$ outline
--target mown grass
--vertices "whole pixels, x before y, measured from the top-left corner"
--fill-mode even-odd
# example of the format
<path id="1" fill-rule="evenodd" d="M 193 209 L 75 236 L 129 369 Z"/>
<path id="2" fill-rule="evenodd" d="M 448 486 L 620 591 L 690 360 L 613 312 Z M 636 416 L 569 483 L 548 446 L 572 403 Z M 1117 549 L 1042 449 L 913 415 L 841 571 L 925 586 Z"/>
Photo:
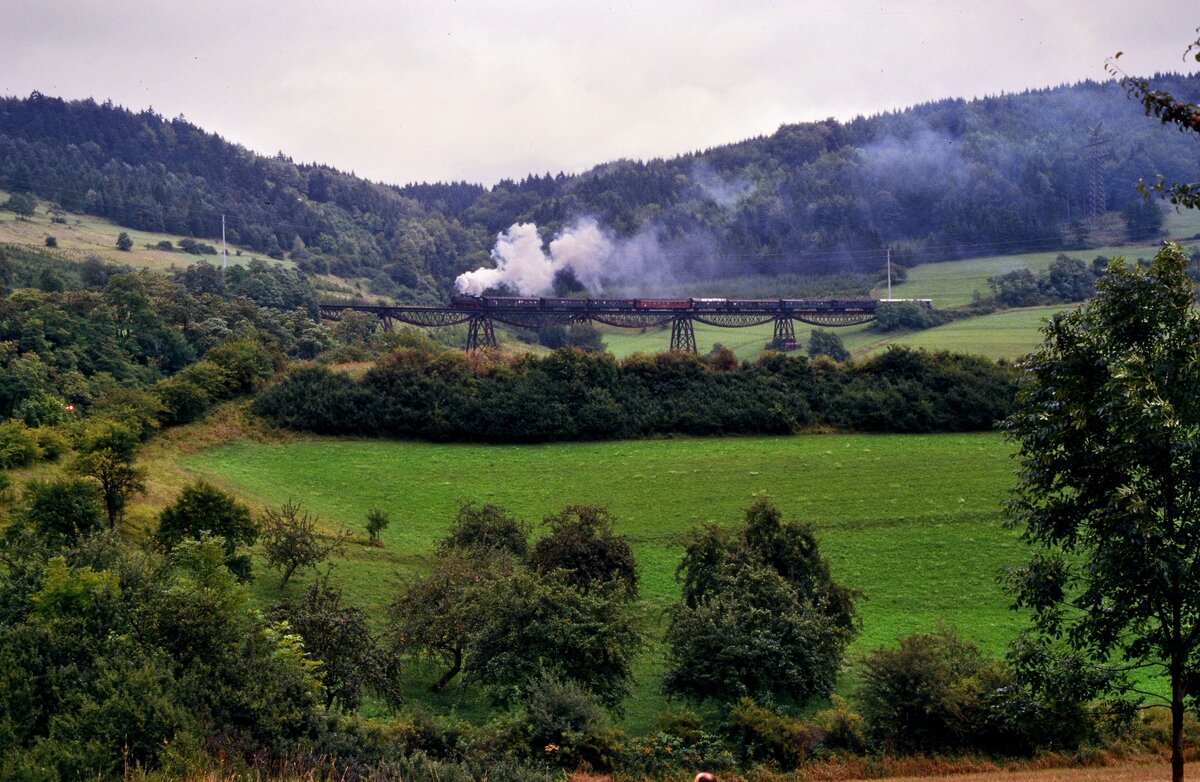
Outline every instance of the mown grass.
<path id="1" fill-rule="evenodd" d="M 999 570 L 1025 556 L 1013 532 L 1004 529 L 999 505 L 1012 481 L 1011 447 L 995 434 L 918 436 L 818 435 L 777 438 L 680 439 L 529 446 L 483 446 L 307 438 L 285 443 L 240 442 L 178 457 L 178 464 L 189 474 L 206 477 L 263 506 L 299 499 L 331 528 L 350 526 L 360 538 L 366 511 L 377 506 L 392 515 L 381 549 L 355 542 L 337 564 L 334 577 L 378 622 L 399 581 L 429 567 L 434 541 L 446 532 L 461 502 L 496 502 L 533 522 L 571 503 L 608 505 L 633 545 L 640 565 L 645 620 L 659 632 L 664 610 L 679 594 L 673 576 L 687 532 L 704 521 L 735 525 L 756 497 L 767 493 L 788 515 L 813 522 L 838 579 L 863 590 L 863 633 L 852 649 L 852 658 L 908 633 L 950 623 L 990 652 L 1001 653 L 1023 620 L 1008 608 L 996 578 Z M 653 642 L 638 659 L 638 689 L 629 703 L 628 728 L 644 731 L 667 703 L 657 690 L 662 648 Z M 272 576 L 259 562 L 258 597 L 266 603 L 280 597 Z M 477 706 L 471 694 L 450 693 L 436 704 L 470 711 Z M 854 671 L 844 678 L 843 690 L 854 688 Z M 292 595 L 303 589 L 303 579 L 285 590 Z"/>
<path id="2" fill-rule="evenodd" d="M 955 321 L 932 329 L 888 336 L 859 348 L 857 353 L 869 355 L 883 351 L 890 345 L 901 345 L 933 351 L 950 350 L 986 356 L 995 360 L 1016 360 L 1035 350 L 1044 340 L 1040 330 L 1047 319 L 1073 305 L 1051 305 L 1002 311 L 979 317 Z"/>

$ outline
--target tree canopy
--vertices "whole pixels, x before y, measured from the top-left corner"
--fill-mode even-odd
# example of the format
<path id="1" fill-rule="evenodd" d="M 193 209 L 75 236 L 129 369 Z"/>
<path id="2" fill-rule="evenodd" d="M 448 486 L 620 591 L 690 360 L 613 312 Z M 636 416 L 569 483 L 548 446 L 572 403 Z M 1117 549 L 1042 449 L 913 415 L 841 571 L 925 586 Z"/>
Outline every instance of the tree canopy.
<path id="1" fill-rule="evenodd" d="M 672 608 L 666 639 L 668 646 L 668 669 L 664 677 L 664 689 L 697 700 L 733 701 L 744 696 L 772 699 L 785 698 L 801 703 L 832 692 L 846 646 L 858 630 L 858 617 L 854 604 L 855 592 L 834 581 L 810 528 L 797 522 L 783 522 L 779 510 L 767 500 L 760 500 L 747 510 L 745 524 L 733 534 L 713 525 L 697 532 L 687 546 L 677 577 L 683 582 L 683 599 Z"/>
<path id="2" fill-rule="evenodd" d="M 1182 719 L 1185 702 L 1195 698 L 1200 662 L 1200 321 L 1186 255 L 1178 245 L 1167 243 L 1146 270 L 1116 258 L 1097 284 L 1097 297 L 1077 310 L 1057 315 L 1044 327 L 1045 342 L 1025 363 L 1028 380 L 1005 427 L 1019 449 L 1019 480 L 1008 506 L 1012 522 L 1036 551 L 1029 563 L 1008 576 L 1019 607 L 1030 608 L 1038 627 L 1103 660 L 1115 659 L 1164 669 L 1171 683 L 1174 779 L 1182 779 L 1183 757 Z"/>

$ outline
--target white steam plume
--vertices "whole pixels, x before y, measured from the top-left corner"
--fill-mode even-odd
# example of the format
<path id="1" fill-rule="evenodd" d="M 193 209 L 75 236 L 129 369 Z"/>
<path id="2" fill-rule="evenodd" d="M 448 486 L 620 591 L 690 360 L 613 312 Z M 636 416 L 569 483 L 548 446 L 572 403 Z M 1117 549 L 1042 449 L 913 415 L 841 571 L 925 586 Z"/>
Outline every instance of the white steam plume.
<path id="1" fill-rule="evenodd" d="M 514 288 L 522 295 L 533 296 L 551 291 L 556 272 L 569 269 L 580 283 L 590 291 L 599 292 L 606 284 L 629 284 L 661 279 L 664 274 L 664 256 L 654 233 L 648 230 L 628 239 L 616 240 L 599 226 L 596 220 L 587 217 L 574 223 L 550 241 L 549 252 L 544 252 L 536 225 L 529 223 L 515 224 L 499 236 L 491 254 L 496 268 L 485 267 L 459 275 L 454 284 L 459 292 L 475 295 L 503 283 Z"/>

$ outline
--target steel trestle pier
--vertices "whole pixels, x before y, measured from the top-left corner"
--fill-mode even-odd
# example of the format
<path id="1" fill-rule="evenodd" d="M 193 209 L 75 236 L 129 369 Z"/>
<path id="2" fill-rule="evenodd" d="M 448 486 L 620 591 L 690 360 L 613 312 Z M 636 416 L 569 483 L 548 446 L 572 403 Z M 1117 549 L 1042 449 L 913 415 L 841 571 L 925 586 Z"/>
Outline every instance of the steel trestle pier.
<path id="1" fill-rule="evenodd" d="M 533 329 L 591 321 L 621 328 L 671 328 L 670 350 L 697 352 L 694 322 L 725 328 L 742 328 L 773 323 L 776 345 L 795 346 L 795 321 L 825 327 L 844 327 L 873 321 L 880 301 L 873 299 L 788 299 L 766 300 L 711 298 L 671 299 L 594 299 L 454 296 L 449 304 L 431 306 L 327 303 L 319 305 L 322 318 L 338 322 L 346 312 L 374 314 L 387 330 L 396 322 L 429 328 L 468 324 L 467 351 L 498 347 L 493 324 L 498 322 L 515 327 Z M 906 301 L 931 308 L 929 299 L 887 300 L 891 302 Z"/>

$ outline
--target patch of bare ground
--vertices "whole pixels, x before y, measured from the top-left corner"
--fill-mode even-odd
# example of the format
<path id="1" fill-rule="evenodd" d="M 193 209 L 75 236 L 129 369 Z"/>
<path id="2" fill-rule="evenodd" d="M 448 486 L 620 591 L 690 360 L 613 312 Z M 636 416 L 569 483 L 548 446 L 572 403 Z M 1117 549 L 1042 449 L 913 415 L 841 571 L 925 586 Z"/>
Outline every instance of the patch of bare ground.
<path id="1" fill-rule="evenodd" d="M 1146 782 L 1163 780 L 1170 776 L 1169 763 L 1164 759 L 1143 759 L 1133 763 L 1126 762 L 1119 765 L 1098 767 L 1006 770 L 960 774 L 894 777 L 888 782 L 916 782 L 920 780 L 936 780 L 942 782 Z"/>
<path id="2" fill-rule="evenodd" d="M 1059 755 L 1003 767 L 985 760 L 932 758 L 857 758 L 835 759 L 786 773 L 759 768 L 745 773 L 727 772 L 718 775 L 719 782 L 866 782 L 873 779 L 894 782 L 1148 782 L 1169 778 L 1170 772 L 1168 757 L 1117 758 L 1101 754 L 1082 766 Z M 614 776 L 575 771 L 569 777 L 569 782 L 618 782 Z M 693 771 L 669 775 L 659 780 L 644 779 L 639 782 L 691 782 L 695 775 Z M 620 777 L 619 782 L 627 782 L 627 777 Z"/>

